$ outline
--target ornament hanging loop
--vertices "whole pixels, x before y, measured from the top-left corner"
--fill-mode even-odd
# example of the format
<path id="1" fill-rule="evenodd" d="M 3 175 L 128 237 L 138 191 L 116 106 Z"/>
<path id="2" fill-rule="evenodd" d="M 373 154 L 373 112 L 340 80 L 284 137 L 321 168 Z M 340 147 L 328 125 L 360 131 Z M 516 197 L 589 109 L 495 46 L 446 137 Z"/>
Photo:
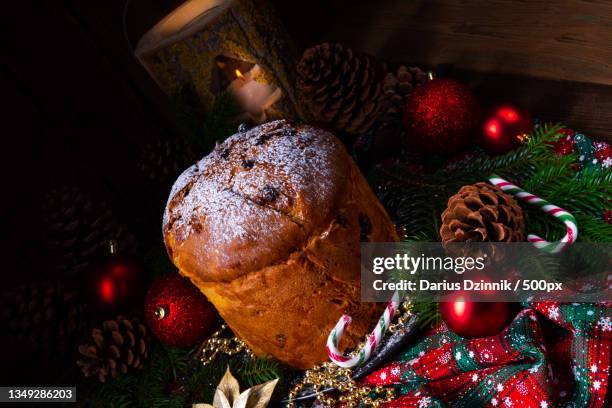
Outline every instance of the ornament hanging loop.
<path id="1" fill-rule="evenodd" d="M 115 239 L 111 239 L 108 243 L 109 254 L 112 255 L 116 255 L 118 252 L 118 243 Z"/>
<path id="2" fill-rule="evenodd" d="M 567 231 L 564 237 L 559 241 L 553 242 L 549 242 L 538 236 L 530 233 L 527 238 L 529 242 L 533 243 L 536 248 L 548 253 L 559 253 L 566 247 L 572 244 L 576 241 L 578 234 L 577 222 L 574 216 L 565 210 L 539 197 L 525 191 L 517 186 L 494 174 L 489 177 L 489 182 L 503 191 L 510 194 L 524 202 L 539 208 L 542 211 L 556 218 L 566 226 Z"/>

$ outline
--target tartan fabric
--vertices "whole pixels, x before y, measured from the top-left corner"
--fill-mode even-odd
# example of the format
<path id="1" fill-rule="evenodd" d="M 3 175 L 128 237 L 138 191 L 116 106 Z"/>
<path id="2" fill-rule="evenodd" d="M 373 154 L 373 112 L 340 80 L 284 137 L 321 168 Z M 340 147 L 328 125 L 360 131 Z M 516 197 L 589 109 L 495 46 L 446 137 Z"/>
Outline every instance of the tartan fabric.
<path id="1" fill-rule="evenodd" d="M 493 337 L 469 340 L 462 338 L 451 332 L 442 324 L 422 341 L 401 353 L 396 360 L 368 376 L 363 382 L 372 385 L 394 387 L 398 397 L 385 407 L 516 407 L 527 408 L 572 407 L 604 407 L 610 367 L 610 348 L 612 341 L 612 308 L 602 304 L 561 304 L 553 302 L 540 302 L 522 310 L 503 332 Z"/>

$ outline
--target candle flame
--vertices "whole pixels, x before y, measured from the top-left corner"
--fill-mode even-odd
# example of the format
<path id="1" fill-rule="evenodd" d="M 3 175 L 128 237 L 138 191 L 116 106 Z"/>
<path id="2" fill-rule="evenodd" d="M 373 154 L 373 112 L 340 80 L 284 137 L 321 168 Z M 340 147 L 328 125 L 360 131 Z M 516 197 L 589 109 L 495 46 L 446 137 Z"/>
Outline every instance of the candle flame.
<path id="1" fill-rule="evenodd" d="M 236 69 L 235 72 L 237 78 L 244 78 L 244 76 L 241 72 L 240 70 Z"/>

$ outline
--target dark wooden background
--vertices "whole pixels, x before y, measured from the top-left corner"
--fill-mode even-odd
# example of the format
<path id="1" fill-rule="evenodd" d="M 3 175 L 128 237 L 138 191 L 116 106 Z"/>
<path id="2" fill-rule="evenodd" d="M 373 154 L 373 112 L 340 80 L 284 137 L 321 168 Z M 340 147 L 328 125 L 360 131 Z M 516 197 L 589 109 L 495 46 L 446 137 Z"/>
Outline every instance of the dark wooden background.
<path id="1" fill-rule="evenodd" d="M 52 186 L 75 183 L 85 185 L 112 205 L 119 216 L 128 222 L 148 204 L 142 189 L 144 181 L 136 166 L 142 147 L 149 142 L 181 134 L 167 99 L 132 55 L 131 48 L 142 34 L 181 1 L 168 0 L 104 0 L 24 1 L 3 5 L 1 68 L 3 143 L 1 166 L 2 182 L 0 253 L 3 265 L 2 282 L 26 278 L 44 271 L 39 210 L 44 193 Z M 338 41 L 389 60 L 433 66 L 453 63 L 453 74 L 469 82 L 485 102 L 512 101 L 530 109 L 535 115 L 548 120 L 561 120 L 598 138 L 612 140 L 612 1 L 498 1 L 485 0 L 409 1 L 315 0 L 303 2 L 274 0 L 287 28 L 301 48 L 323 41 Z"/>

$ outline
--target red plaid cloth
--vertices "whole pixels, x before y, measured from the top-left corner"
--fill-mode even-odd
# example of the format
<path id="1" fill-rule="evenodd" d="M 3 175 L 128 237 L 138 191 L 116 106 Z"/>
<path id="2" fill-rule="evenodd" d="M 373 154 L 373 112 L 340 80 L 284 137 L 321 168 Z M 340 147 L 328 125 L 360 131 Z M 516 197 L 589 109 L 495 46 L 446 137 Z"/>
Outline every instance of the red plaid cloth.
<path id="1" fill-rule="evenodd" d="M 379 386 L 394 387 L 398 397 L 385 407 L 518 407 L 522 408 L 575 407 L 604 407 L 609 378 L 612 331 L 612 308 L 596 304 L 561 304 L 553 302 L 541 302 L 523 310 L 503 332 L 493 337 L 469 340 L 457 336 L 442 325 L 425 339 L 401 354 L 397 360 L 367 377 L 365 383 Z"/>

